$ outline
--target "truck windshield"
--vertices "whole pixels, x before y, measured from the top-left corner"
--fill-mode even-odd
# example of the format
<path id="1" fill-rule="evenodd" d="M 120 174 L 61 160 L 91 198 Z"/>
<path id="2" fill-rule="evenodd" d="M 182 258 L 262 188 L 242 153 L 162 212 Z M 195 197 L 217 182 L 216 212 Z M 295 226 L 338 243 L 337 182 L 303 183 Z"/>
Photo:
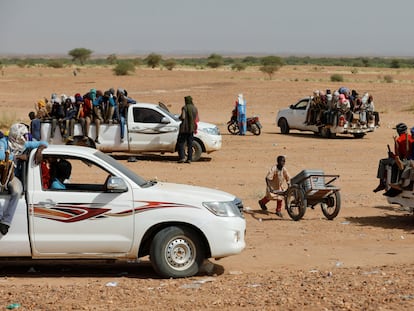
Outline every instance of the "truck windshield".
<path id="1" fill-rule="evenodd" d="M 176 121 L 180 121 L 179 117 L 177 115 L 173 114 L 167 109 L 162 106 L 164 105 L 158 105 L 158 108 L 161 110 L 166 114 Z"/>
<path id="2" fill-rule="evenodd" d="M 154 184 L 154 183 L 149 182 L 143 178 L 133 172 L 126 167 L 110 156 L 100 151 L 96 151 L 95 154 L 97 157 L 103 160 L 111 165 L 115 168 L 120 171 L 125 175 L 132 180 L 138 185 L 141 187 L 147 187 Z"/>

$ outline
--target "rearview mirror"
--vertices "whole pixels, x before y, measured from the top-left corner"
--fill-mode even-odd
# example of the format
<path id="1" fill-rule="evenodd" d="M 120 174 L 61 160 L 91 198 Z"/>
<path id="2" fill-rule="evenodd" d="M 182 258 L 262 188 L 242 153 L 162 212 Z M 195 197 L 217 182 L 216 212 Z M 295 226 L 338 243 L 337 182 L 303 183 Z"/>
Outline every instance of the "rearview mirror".
<path id="1" fill-rule="evenodd" d="M 125 182 L 122 178 L 114 176 L 110 176 L 112 177 L 109 177 L 106 183 L 106 188 L 107 192 L 114 193 L 118 193 L 127 192 L 128 190 L 128 188 Z"/>

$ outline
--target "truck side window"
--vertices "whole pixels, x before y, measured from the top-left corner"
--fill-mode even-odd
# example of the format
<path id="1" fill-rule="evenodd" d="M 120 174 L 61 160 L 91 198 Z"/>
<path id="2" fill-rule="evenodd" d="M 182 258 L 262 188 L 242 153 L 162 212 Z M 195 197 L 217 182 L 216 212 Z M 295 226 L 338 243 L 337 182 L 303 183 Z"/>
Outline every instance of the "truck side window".
<path id="1" fill-rule="evenodd" d="M 161 123 L 161 118 L 162 120 L 163 115 L 152 109 L 135 107 L 133 111 L 134 122 L 139 123 Z"/>
<path id="2" fill-rule="evenodd" d="M 71 164 L 72 168 L 70 178 L 64 182 L 66 189 L 63 191 L 98 192 L 105 192 L 106 181 L 109 173 L 105 170 L 99 166 L 85 159 L 78 158 L 74 157 L 68 157 L 67 159 Z M 50 176 L 52 180 L 54 173 L 53 170 L 53 159 L 49 159 L 50 164 Z M 46 188 L 46 186 L 43 186 L 43 189 L 49 189 L 49 191 L 61 191 L 63 190 L 55 189 Z M 45 182 L 43 182 L 43 168 L 42 170 L 42 184 L 45 185 Z"/>

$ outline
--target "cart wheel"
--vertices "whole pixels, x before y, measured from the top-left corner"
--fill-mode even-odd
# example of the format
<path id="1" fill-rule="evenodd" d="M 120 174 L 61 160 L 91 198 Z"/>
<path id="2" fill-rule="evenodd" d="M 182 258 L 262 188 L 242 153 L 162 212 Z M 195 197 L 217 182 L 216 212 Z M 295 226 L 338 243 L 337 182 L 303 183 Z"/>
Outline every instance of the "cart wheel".
<path id="1" fill-rule="evenodd" d="M 307 200 L 306 200 L 304 192 L 298 185 L 294 184 L 287 190 L 287 193 L 285 199 L 285 206 L 289 215 L 293 220 L 297 221 L 301 219 L 304 215 L 306 210 L 307 204 Z"/>
<path id="2" fill-rule="evenodd" d="M 341 199 L 339 191 L 336 191 L 336 192 L 328 196 L 325 201 L 321 204 L 322 211 L 325 217 L 329 220 L 333 220 L 338 214 L 340 210 L 341 206 Z"/>

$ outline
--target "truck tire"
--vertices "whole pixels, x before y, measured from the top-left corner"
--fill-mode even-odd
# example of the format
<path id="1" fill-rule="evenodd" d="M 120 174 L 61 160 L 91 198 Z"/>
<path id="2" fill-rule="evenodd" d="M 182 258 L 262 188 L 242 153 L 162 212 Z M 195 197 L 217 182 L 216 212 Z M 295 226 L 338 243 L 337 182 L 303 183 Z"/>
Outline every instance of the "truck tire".
<path id="1" fill-rule="evenodd" d="M 355 133 L 353 134 L 354 138 L 360 139 L 364 137 L 365 135 L 365 133 Z"/>
<path id="2" fill-rule="evenodd" d="M 88 136 L 88 139 L 86 140 L 83 139 L 83 136 L 75 136 L 73 140 L 66 143 L 66 145 L 74 145 L 88 147 L 96 149 L 96 145 L 94 141 L 90 138 Z"/>
<path id="3" fill-rule="evenodd" d="M 278 124 L 280 128 L 281 133 L 284 134 L 289 134 L 290 129 L 287 121 L 285 118 L 283 118 L 279 120 Z"/>
<path id="4" fill-rule="evenodd" d="M 196 161 L 195 162 L 200 160 L 203 151 L 202 147 L 198 141 L 194 140 L 193 141 L 193 147 L 192 145 L 193 150 L 192 161 Z"/>
<path id="5" fill-rule="evenodd" d="M 203 262 L 205 254 L 199 236 L 192 229 L 176 226 L 172 226 L 163 229 L 155 235 L 150 247 L 150 260 L 153 267 L 156 272 L 163 277 L 168 278 L 172 277 L 175 278 L 189 277 L 198 273 Z"/>

